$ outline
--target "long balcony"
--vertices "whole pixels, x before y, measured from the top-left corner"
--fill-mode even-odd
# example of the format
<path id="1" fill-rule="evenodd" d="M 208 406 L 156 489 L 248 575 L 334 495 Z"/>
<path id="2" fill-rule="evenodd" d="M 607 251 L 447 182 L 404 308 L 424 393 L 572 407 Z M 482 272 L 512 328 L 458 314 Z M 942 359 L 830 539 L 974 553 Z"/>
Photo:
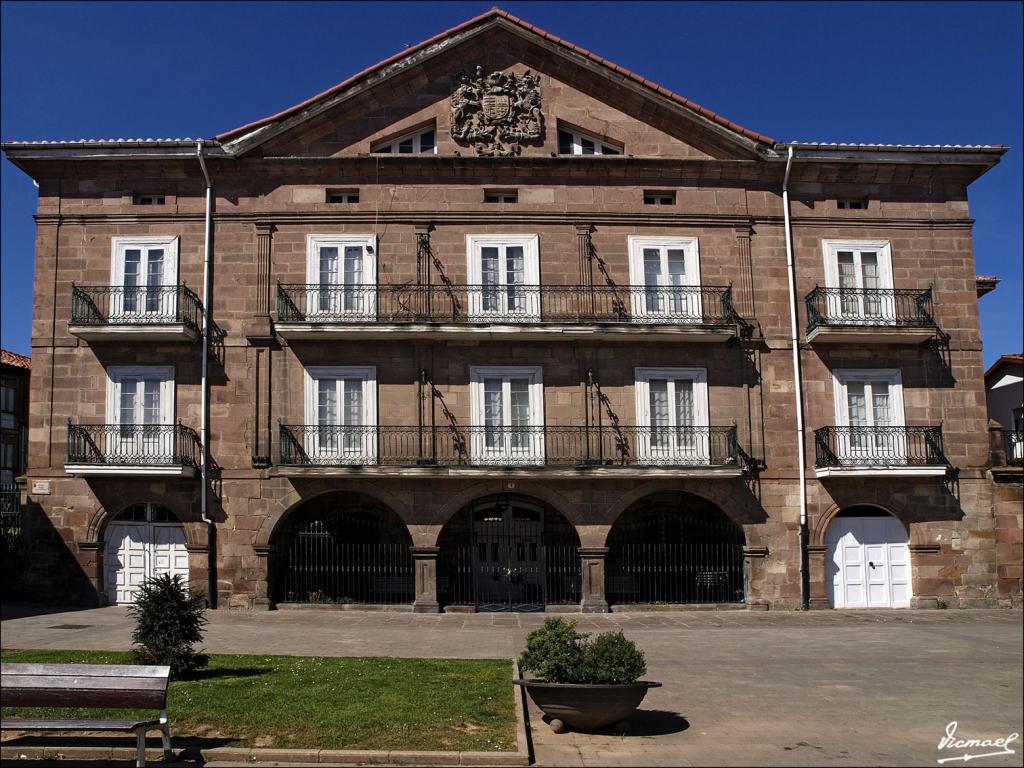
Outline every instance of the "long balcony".
<path id="1" fill-rule="evenodd" d="M 137 287 L 111 286 L 85 286 L 73 285 L 69 333 L 87 341 L 193 341 L 201 334 L 202 306 L 196 294 L 184 285 L 141 286 Z"/>
<path id="2" fill-rule="evenodd" d="M 282 474 L 333 474 L 337 473 L 458 475 L 523 473 L 528 474 L 611 476 L 631 475 L 717 477 L 734 477 L 743 473 L 735 426 L 645 428 L 641 427 L 564 427 L 362 426 L 280 425 L 280 462 Z"/>
<path id="3" fill-rule="evenodd" d="M 519 285 L 509 286 L 455 285 L 374 285 L 336 286 L 279 284 L 276 330 L 282 337 L 291 339 L 356 338 L 385 338 L 394 330 L 430 338 L 464 334 L 525 338 L 584 338 L 641 332 L 652 338 L 697 341 L 722 341 L 734 336 L 738 319 L 733 308 L 731 287 L 709 286 L 651 287 Z"/>
<path id="4" fill-rule="evenodd" d="M 97 425 L 77 425 L 68 423 L 68 455 L 64 470 L 73 475 L 142 476 L 194 476 L 201 456 L 201 444 L 196 431 L 181 424 L 165 425 L 138 424 L 128 425 L 109 424 Z"/>
<path id="5" fill-rule="evenodd" d="M 926 427 L 885 426 L 871 427 L 832 427 L 815 430 L 816 456 L 816 474 L 818 478 L 880 476 L 878 477 L 945 475 L 949 465 L 944 452 L 942 426 Z"/>
<path id="6" fill-rule="evenodd" d="M 931 290 L 899 289 L 857 289 L 817 287 L 805 297 L 808 320 L 806 341 L 818 343 L 859 343 L 916 344 L 934 338 L 937 328 L 933 313 L 933 299 Z"/>

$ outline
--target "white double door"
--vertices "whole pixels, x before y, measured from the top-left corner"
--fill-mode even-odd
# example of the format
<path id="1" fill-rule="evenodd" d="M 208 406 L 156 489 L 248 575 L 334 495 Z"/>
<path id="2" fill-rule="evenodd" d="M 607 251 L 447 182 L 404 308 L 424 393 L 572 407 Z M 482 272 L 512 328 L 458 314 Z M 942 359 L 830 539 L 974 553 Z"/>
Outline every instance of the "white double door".
<path id="1" fill-rule="evenodd" d="M 105 581 L 107 597 L 111 604 L 130 604 L 134 602 L 139 588 L 147 578 L 166 573 L 181 576 L 186 585 L 189 577 L 188 558 L 184 528 L 180 524 L 140 522 L 114 522 L 108 525 L 104 561 Z"/>
<path id="2" fill-rule="evenodd" d="M 834 608 L 909 608 L 911 595 L 911 569 L 908 536 L 902 524 L 893 516 L 879 517 L 840 517 L 833 520 L 827 531 L 826 542 L 828 548 L 827 559 L 832 576 L 828 583 L 830 602 Z"/>

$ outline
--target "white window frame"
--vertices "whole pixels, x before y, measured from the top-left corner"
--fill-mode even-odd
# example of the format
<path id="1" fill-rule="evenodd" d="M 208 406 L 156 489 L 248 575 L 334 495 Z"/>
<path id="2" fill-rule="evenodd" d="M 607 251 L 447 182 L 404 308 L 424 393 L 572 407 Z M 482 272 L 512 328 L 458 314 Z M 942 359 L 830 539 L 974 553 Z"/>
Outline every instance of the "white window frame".
<path id="1" fill-rule="evenodd" d="M 366 289 L 377 285 L 377 234 L 308 234 L 307 239 L 307 283 L 310 287 L 307 292 L 306 316 L 311 317 L 325 314 L 340 322 L 349 321 L 371 320 L 376 318 L 376 291 Z M 320 279 L 320 249 L 324 246 L 338 248 L 339 260 L 339 277 L 343 277 L 345 247 L 359 246 L 364 251 L 360 282 L 355 285 L 365 288 L 351 295 L 352 303 L 349 307 L 344 306 L 349 298 L 345 294 L 343 283 L 335 283 L 337 290 L 328 294 L 326 308 L 321 300 Z"/>
<path id="2" fill-rule="evenodd" d="M 543 429 L 544 421 L 543 372 L 542 366 L 470 366 L 470 401 L 472 433 L 471 444 L 471 461 L 478 464 L 543 465 L 545 458 L 545 443 Z M 527 448 L 514 448 L 510 443 L 511 432 L 505 435 L 501 446 L 496 449 L 487 447 L 483 430 L 485 425 L 484 410 L 484 381 L 489 378 L 525 378 L 529 380 L 528 390 L 529 404 L 529 425 L 531 433 Z M 506 423 L 510 412 L 508 398 L 504 396 L 506 391 L 503 386 L 503 416 Z M 504 423 L 502 428 L 508 430 Z"/>
<path id="3" fill-rule="evenodd" d="M 371 148 L 371 154 L 391 154 L 398 155 L 403 154 L 408 155 L 437 154 L 437 143 L 438 133 L 436 127 L 436 123 L 428 126 L 424 126 L 413 132 L 402 135 L 396 138 L 376 143 Z M 429 132 L 434 132 L 434 145 L 431 151 L 424 152 L 421 149 L 421 140 L 423 135 Z M 398 148 L 399 144 L 409 139 L 413 139 L 413 153 L 400 153 Z M 381 151 L 386 147 L 390 147 L 390 152 L 385 152 Z"/>
<path id="4" fill-rule="evenodd" d="M 676 445 L 664 446 L 654 445 L 651 438 L 650 383 L 651 379 L 666 379 L 670 381 L 687 379 L 693 382 L 694 427 L 709 428 L 709 398 L 707 380 L 707 370 L 703 368 L 658 368 L 636 367 L 635 372 L 635 385 L 636 423 L 640 428 L 637 440 L 637 458 L 640 463 L 653 464 L 707 464 L 711 463 L 709 432 L 697 433 L 692 441 L 678 441 Z M 674 418 L 674 404 L 670 404 L 670 423 Z M 675 429 L 678 425 L 670 424 L 669 429 Z"/>
<path id="5" fill-rule="evenodd" d="M 631 293 L 631 306 L 634 322 L 646 322 L 701 323 L 703 318 L 702 297 L 701 291 L 683 292 L 676 301 L 682 301 L 683 312 L 673 312 L 668 316 L 663 309 L 656 308 L 673 300 L 669 286 L 663 284 L 651 299 L 646 291 L 643 249 L 648 248 L 672 248 L 685 250 L 686 280 L 682 287 L 701 287 L 699 245 L 697 237 L 662 236 L 631 236 L 628 240 Z"/>
<path id="6" fill-rule="evenodd" d="M 160 420 L 156 426 L 174 425 L 175 411 L 174 366 L 112 366 L 107 368 L 107 425 L 122 426 L 120 402 L 123 380 L 128 379 L 157 378 L 160 382 Z M 139 463 L 139 459 L 147 454 L 166 458 L 174 455 L 176 437 L 172 430 L 157 430 L 149 435 L 144 429 L 112 431 L 107 434 L 103 450 L 108 461 L 113 464 L 118 464 L 119 455 L 126 460 L 122 463 Z M 123 426 L 137 426 L 137 422 L 130 425 Z"/>
<path id="7" fill-rule="evenodd" d="M 150 248 L 164 248 L 164 260 L 161 286 L 176 286 L 178 282 L 179 235 L 171 236 L 111 237 L 111 286 L 124 289 L 125 252 L 130 249 L 138 249 L 144 251 Z M 175 317 L 177 308 L 177 292 L 159 293 L 158 309 L 152 312 L 146 310 L 146 295 L 145 274 L 140 273 L 142 281 L 138 287 L 137 307 L 132 310 L 125 310 L 125 292 L 115 291 L 111 294 L 108 318 L 113 319 L 125 320 L 138 319 L 143 322 L 147 314 L 155 314 L 161 317 Z"/>
<path id="8" fill-rule="evenodd" d="M 504 234 L 494 235 L 470 234 L 466 236 L 467 258 L 467 281 L 469 285 L 469 317 L 479 319 L 495 316 L 494 323 L 536 322 L 541 316 L 539 261 L 539 236 L 535 234 Z M 504 271 L 499 271 L 499 282 L 496 289 L 499 299 L 498 311 L 484 310 L 484 291 L 482 287 L 482 247 L 500 247 L 519 246 L 523 248 L 524 264 L 524 286 L 520 294 L 523 299 L 524 309 L 513 314 L 508 311 L 509 294 Z"/>
<path id="9" fill-rule="evenodd" d="M 840 286 L 838 255 L 839 251 L 854 251 L 854 271 L 858 282 L 858 289 L 862 289 L 861 252 L 874 251 L 878 258 L 879 290 L 890 292 L 879 296 L 876 312 L 877 316 L 870 314 L 862 295 L 855 296 L 856 310 L 853 315 L 846 311 L 843 297 L 831 292 L 827 295 L 826 306 L 827 316 L 844 324 L 889 325 L 896 323 L 895 298 L 893 294 L 893 277 L 891 251 L 891 242 L 887 240 L 835 240 L 827 239 L 822 241 L 825 282 L 826 288 L 839 290 Z"/>
<path id="10" fill-rule="evenodd" d="M 556 144 L 561 145 L 557 133 L 569 133 L 572 137 L 572 150 L 570 154 L 559 153 L 559 156 L 583 156 L 582 139 L 594 143 L 594 150 L 593 155 L 605 155 L 605 147 L 617 150 L 607 155 L 625 155 L 624 147 L 619 145 L 614 142 L 598 138 L 594 136 L 560 124 L 557 128 L 556 137 Z"/>
<path id="11" fill-rule="evenodd" d="M 375 366 L 310 366 L 304 368 L 304 404 L 306 432 L 303 448 L 314 463 L 330 459 L 332 464 L 375 464 L 377 460 L 377 379 Z M 344 439 L 340 439 L 336 449 L 321 444 L 320 433 L 314 428 L 319 427 L 318 415 L 319 395 L 318 382 L 322 379 L 362 379 L 363 418 L 356 446 L 352 448 L 346 447 Z M 337 405 L 339 415 L 343 412 L 344 403 L 339 401 Z M 339 432 L 338 437 L 343 438 L 343 433 Z"/>
<path id="12" fill-rule="evenodd" d="M 905 414 L 901 371 L 897 369 L 835 369 L 833 373 L 834 395 L 834 406 L 837 426 L 849 428 L 848 383 L 859 382 L 885 381 L 889 385 L 890 403 L 892 419 L 888 427 L 905 427 Z M 840 431 L 837 436 L 837 450 L 842 454 L 852 456 L 862 453 L 868 455 L 883 449 L 890 456 L 896 459 L 906 456 L 907 450 L 905 439 L 897 434 L 891 440 L 881 437 L 864 443 L 862 447 L 858 447 L 857 441 L 851 439 Z M 870 398 L 866 398 L 866 411 L 870 416 L 873 425 L 873 405 Z"/>

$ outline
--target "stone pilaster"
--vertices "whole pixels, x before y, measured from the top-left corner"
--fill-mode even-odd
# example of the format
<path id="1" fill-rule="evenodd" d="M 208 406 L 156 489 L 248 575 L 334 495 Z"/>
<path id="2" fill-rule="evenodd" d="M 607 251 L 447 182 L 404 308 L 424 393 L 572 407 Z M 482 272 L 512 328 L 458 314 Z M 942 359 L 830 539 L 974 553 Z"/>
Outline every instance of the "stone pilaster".
<path id="1" fill-rule="evenodd" d="M 580 547 L 579 552 L 581 562 L 582 584 L 581 612 L 590 613 L 609 612 L 609 607 L 606 599 L 605 584 L 605 565 L 608 548 L 604 547 Z"/>
<path id="2" fill-rule="evenodd" d="M 826 580 L 826 569 L 825 562 L 827 551 L 827 546 L 823 544 L 807 545 L 808 560 L 809 602 L 808 606 L 811 610 L 832 608 L 828 598 Z"/>
<path id="3" fill-rule="evenodd" d="M 738 255 L 737 272 L 738 278 L 734 284 L 734 306 L 742 317 L 748 320 L 755 317 L 755 310 L 753 298 L 753 271 L 751 251 L 751 245 L 752 229 L 739 229 L 737 233 L 737 251 Z"/>
<path id="4" fill-rule="evenodd" d="M 256 245 L 255 264 L 256 297 L 253 316 L 246 326 L 245 333 L 252 343 L 269 343 L 273 337 L 272 310 L 274 305 L 271 290 L 271 271 L 272 237 L 275 228 L 273 224 L 268 222 L 257 222 L 254 224 Z"/>
<path id="5" fill-rule="evenodd" d="M 256 568 L 253 575 L 255 580 L 255 592 L 252 598 L 251 608 L 255 610 L 268 610 L 272 607 L 269 597 L 269 561 L 274 549 L 273 545 L 256 545 L 252 548 L 256 556 Z"/>
<path id="6" fill-rule="evenodd" d="M 420 547 L 412 546 L 411 550 L 414 561 L 415 587 L 415 599 L 413 605 L 413 611 L 419 613 L 436 613 L 440 610 L 437 596 L 437 560 L 439 552 L 439 547 Z"/>

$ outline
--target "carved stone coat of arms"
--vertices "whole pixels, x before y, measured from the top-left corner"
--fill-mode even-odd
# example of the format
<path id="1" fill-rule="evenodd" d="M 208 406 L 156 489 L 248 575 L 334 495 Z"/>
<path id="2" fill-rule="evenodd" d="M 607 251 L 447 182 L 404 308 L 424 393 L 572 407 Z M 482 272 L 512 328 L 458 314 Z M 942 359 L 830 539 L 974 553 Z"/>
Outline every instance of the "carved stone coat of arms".
<path id="1" fill-rule="evenodd" d="M 477 65 L 474 76 L 463 74 L 458 76 L 458 83 L 451 96 L 452 123 L 451 134 L 457 143 L 473 146 L 479 156 L 519 156 L 525 143 L 542 143 L 544 134 L 543 116 L 541 110 L 540 78 L 527 71 L 522 75 L 500 71 L 484 76 L 482 67 Z"/>

